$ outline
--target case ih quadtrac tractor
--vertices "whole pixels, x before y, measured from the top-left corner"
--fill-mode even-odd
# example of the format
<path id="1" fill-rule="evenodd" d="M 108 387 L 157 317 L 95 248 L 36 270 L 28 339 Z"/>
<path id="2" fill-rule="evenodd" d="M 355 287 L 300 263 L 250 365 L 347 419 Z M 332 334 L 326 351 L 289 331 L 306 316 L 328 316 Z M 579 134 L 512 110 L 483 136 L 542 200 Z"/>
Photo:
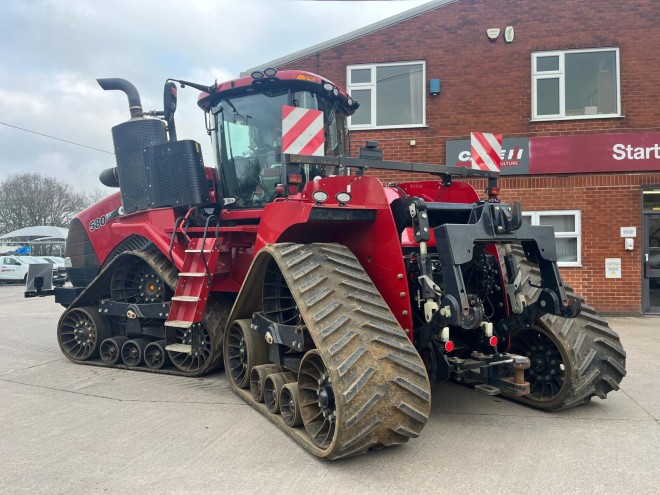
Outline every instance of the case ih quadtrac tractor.
<path id="1" fill-rule="evenodd" d="M 210 87 L 176 80 L 201 91 L 200 99 L 218 168 L 204 167 L 199 143 L 177 139 L 175 128 L 176 82 L 165 83 L 165 111 L 143 112 L 136 87 L 121 79 L 99 79 L 102 89 L 124 91 L 128 97 L 131 119 L 112 128 L 117 166 L 101 173 L 101 182 L 120 191 L 77 215 L 71 223 L 66 251 L 72 288 L 56 289 L 56 300 L 67 307 L 56 328 L 59 344 L 66 357 L 77 363 L 200 377 L 223 366 L 234 391 L 314 455 L 333 460 L 417 438 L 429 417 L 432 384 L 449 379 L 548 411 L 569 408 L 616 389 L 625 373 L 625 353 L 616 334 L 559 276 L 553 228 L 523 224 L 520 205 L 497 200 L 497 173 L 448 166 L 384 161 L 372 142 L 355 158 L 348 157 L 346 119 L 359 106 L 345 91 L 323 77 L 305 72 L 268 70 Z M 383 185 L 377 178 L 363 174 L 366 169 L 432 173 L 438 180 Z M 471 185 L 454 179 L 468 176 L 484 177 L 489 185 L 482 200 Z"/>

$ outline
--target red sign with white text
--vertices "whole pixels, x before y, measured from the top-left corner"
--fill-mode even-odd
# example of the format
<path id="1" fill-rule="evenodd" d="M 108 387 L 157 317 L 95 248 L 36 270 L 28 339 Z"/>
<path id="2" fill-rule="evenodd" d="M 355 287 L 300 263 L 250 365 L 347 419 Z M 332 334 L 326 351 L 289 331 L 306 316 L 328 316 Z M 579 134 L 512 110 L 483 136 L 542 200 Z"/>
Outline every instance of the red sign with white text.
<path id="1" fill-rule="evenodd" d="M 652 133 L 633 133 L 540 137 L 529 137 L 529 174 L 577 173 L 586 172 L 611 172 L 656 171 L 660 170 L 660 132 Z"/>

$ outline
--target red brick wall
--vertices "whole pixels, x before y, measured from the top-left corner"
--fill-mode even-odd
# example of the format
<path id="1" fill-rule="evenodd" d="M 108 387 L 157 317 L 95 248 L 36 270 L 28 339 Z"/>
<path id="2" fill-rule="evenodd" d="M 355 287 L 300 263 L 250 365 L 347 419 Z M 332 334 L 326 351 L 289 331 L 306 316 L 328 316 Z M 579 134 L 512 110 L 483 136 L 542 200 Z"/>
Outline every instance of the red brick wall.
<path id="1" fill-rule="evenodd" d="M 386 159 L 434 163 L 445 163 L 445 140 L 466 139 L 471 131 L 497 132 L 509 137 L 655 131 L 660 130 L 660 48 L 660 6 L 657 0 L 629 0 L 625 2 L 594 0 L 459 0 L 418 16 L 288 64 L 286 68 L 297 68 L 319 73 L 341 85 L 346 85 L 346 66 L 353 64 L 426 60 L 427 79 L 441 78 L 443 91 L 436 97 L 426 96 L 426 128 L 352 132 L 352 154 L 367 140 L 378 139 Z M 637 238 L 634 252 L 625 252 L 618 228 L 622 226 L 637 226 L 641 232 L 640 184 L 660 184 L 660 174 L 624 176 L 597 175 L 548 178 L 503 179 L 504 200 L 520 199 L 525 210 L 578 209 L 582 211 L 582 268 L 566 268 L 561 273 L 599 309 L 610 312 L 641 312 L 641 234 Z M 531 122 L 531 54 L 535 51 L 619 46 L 620 58 L 622 118 L 542 122 Z M 622 257 L 623 278 L 619 280 L 603 278 L 605 257 Z M 503 31 L 508 24 L 515 28 L 515 40 L 509 44 L 504 42 L 502 33 L 495 43 L 487 40 L 486 28 L 498 27 Z M 387 172 L 376 174 L 385 182 L 429 178 L 423 174 L 400 174 Z"/>

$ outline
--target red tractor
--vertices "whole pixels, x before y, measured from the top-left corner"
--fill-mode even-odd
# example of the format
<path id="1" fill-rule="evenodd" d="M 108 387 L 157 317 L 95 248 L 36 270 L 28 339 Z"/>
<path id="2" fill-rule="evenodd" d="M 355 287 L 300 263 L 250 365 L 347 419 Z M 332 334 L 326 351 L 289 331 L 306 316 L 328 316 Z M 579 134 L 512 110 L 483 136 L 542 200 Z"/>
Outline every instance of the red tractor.
<path id="1" fill-rule="evenodd" d="M 359 106 L 344 90 L 325 78 L 306 72 L 268 70 L 210 87 L 173 79 L 165 84 L 164 112 L 143 112 L 137 89 L 122 78 L 98 80 L 104 90 L 121 90 L 128 96 L 131 119 L 112 128 L 117 166 L 101 173 L 101 182 L 120 191 L 77 215 L 71 223 L 66 250 L 73 287 L 56 289 L 56 301 L 66 306 L 56 332 L 62 352 L 75 363 L 193 376 L 206 374 L 223 366 L 233 390 L 313 454 L 331 460 L 401 443 L 418 436 L 429 417 L 432 384 L 450 379 L 545 410 L 563 410 L 615 390 L 625 373 L 625 354 L 616 332 L 560 280 L 553 228 L 523 224 L 520 203 L 506 204 L 497 199 L 497 174 L 459 167 L 386 161 L 372 142 L 355 158 L 346 156 L 349 146 L 346 120 Z M 177 82 L 202 91 L 198 105 L 203 109 L 218 168 L 204 167 L 199 143 L 177 139 L 174 120 Z M 364 173 L 366 169 L 430 173 L 438 179 L 385 185 Z M 471 185 L 453 179 L 468 176 L 486 177 L 489 189 L 482 200 Z"/>

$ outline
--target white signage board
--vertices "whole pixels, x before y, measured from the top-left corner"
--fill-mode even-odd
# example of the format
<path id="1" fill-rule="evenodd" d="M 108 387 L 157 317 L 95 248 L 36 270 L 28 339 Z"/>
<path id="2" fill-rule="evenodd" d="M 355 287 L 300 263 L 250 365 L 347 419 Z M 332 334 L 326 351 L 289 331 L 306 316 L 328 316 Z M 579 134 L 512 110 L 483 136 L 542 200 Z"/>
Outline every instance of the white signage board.
<path id="1" fill-rule="evenodd" d="M 622 277 L 622 269 L 621 258 L 605 258 L 605 274 L 606 278 L 611 279 L 617 279 Z"/>
<path id="2" fill-rule="evenodd" d="M 621 227 L 620 230 L 620 236 L 623 238 L 632 238 L 636 237 L 636 231 L 637 233 L 636 227 Z"/>

